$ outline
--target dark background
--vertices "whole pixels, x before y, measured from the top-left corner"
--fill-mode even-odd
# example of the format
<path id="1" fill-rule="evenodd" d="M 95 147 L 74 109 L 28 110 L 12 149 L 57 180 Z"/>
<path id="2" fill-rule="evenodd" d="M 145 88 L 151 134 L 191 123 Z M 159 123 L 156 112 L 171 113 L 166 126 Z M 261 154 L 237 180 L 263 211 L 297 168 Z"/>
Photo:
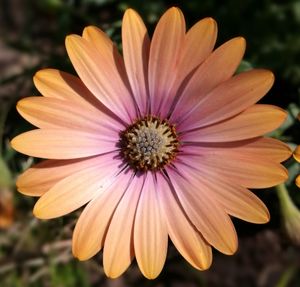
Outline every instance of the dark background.
<path id="1" fill-rule="evenodd" d="M 72 33 L 80 34 L 85 26 L 92 24 L 104 29 L 119 46 L 121 21 L 124 10 L 129 7 L 136 9 L 142 16 L 148 27 L 151 34 L 159 17 L 168 7 L 177 6 L 182 9 L 189 27 L 202 18 L 212 16 L 218 23 L 219 32 L 217 46 L 235 36 L 244 36 L 247 41 L 247 51 L 239 71 L 257 67 L 270 69 L 275 73 L 276 81 L 274 87 L 262 102 L 279 105 L 290 113 L 286 124 L 271 135 L 288 143 L 293 147 L 300 142 L 299 134 L 300 128 L 297 118 L 300 101 L 300 1 L 244 0 L 159 1 L 146 1 L 134 0 L 130 1 L 98 0 L 65 1 L 59 0 L 0 0 L 0 137 L 1 141 L 0 158 L 0 287 L 53 286 L 53 287 L 128 286 L 186 286 L 229 287 L 300 286 L 300 261 L 299 242 L 291 241 L 281 228 L 283 222 L 275 189 L 256 191 L 269 208 L 272 218 L 270 223 L 262 226 L 254 225 L 234 220 L 239 236 L 240 248 L 235 256 L 226 256 L 215 251 L 213 264 L 210 270 L 201 272 L 191 268 L 170 244 L 168 259 L 161 275 L 155 281 L 148 281 L 142 277 L 135 263 L 131 267 L 122 277 L 116 280 L 106 279 L 102 269 L 101 254 L 86 262 L 79 262 L 71 257 L 70 240 L 73 227 L 79 212 L 55 220 L 43 221 L 35 219 L 31 212 L 35 200 L 18 194 L 14 187 L 14 180 L 18 174 L 32 164 L 34 160 L 16 153 L 9 147 L 9 140 L 20 132 L 30 129 L 29 125 L 17 115 L 15 108 L 16 101 L 24 96 L 38 95 L 33 85 L 32 77 L 36 71 L 42 68 L 51 67 L 75 73 L 66 54 L 64 43 L 65 36 Z M 299 171 L 299 165 L 291 159 L 285 163 L 291 173 L 287 184 L 290 194 L 296 204 L 300 204 L 299 190 L 294 183 L 294 177 Z M 1 217 L 5 214 L 7 222 L 1 225 Z M 299 231 L 295 227 L 295 233 L 300 234 L 300 214 L 299 216 Z"/>

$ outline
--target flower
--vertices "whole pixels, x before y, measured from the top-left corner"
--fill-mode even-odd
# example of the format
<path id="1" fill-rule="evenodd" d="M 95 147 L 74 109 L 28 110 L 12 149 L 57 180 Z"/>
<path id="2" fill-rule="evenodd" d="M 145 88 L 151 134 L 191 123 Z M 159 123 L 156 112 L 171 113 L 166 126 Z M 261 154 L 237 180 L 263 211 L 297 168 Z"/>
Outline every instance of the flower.
<path id="1" fill-rule="evenodd" d="M 212 261 L 211 246 L 226 254 L 233 254 L 237 248 L 237 236 L 229 215 L 254 223 L 266 223 L 269 219 L 269 213 L 263 202 L 246 188 L 264 188 L 279 184 L 287 178 L 287 172 L 279 163 L 290 156 L 289 147 L 277 140 L 262 136 L 280 126 L 286 117 L 286 112 L 272 105 L 255 104 L 270 90 L 274 80 L 273 74 L 266 70 L 254 70 L 234 75 L 245 52 L 245 40 L 240 37 L 230 40 L 213 51 L 217 33 L 216 22 L 210 18 L 203 19 L 186 32 L 183 14 L 178 8 L 171 8 L 160 19 L 154 32 L 151 44 L 143 20 L 132 8 L 125 12 L 122 25 L 123 59 L 107 35 L 95 27 L 85 27 L 82 36 L 71 35 L 66 38 L 66 49 L 79 78 L 60 71 L 48 69 L 40 71 L 34 76 L 34 83 L 44 97 L 29 97 L 18 102 L 17 109 L 21 115 L 38 128 L 15 137 L 11 143 L 15 150 L 31 156 L 47 159 L 24 172 L 17 181 L 18 190 L 23 194 L 40 197 L 34 208 L 34 213 L 38 218 L 47 219 L 62 216 L 87 204 L 79 218 L 73 234 L 73 255 L 82 260 L 89 259 L 103 248 L 103 262 L 105 274 L 113 278 L 118 277 L 128 268 L 134 257 L 143 275 L 152 279 L 159 275 L 166 259 L 169 236 L 176 248 L 191 265 L 200 270 L 208 269 Z"/>
<path id="2" fill-rule="evenodd" d="M 293 156 L 296 161 L 300 162 L 300 146 L 297 146 L 293 154 Z M 296 178 L 296 184 L 299 188 L 300 186 L 300 176 L 299 174 Z"/>

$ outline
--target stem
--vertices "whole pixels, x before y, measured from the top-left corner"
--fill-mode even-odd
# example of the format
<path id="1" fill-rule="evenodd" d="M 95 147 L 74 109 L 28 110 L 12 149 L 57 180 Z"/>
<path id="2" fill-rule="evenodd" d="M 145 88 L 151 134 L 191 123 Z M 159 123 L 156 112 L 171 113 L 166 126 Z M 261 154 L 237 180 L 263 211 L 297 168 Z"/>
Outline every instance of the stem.
<path id="1" fill-rule="evenodd" d="M 292 214 L 297 208 L 290 196 L 285 184 L 280 184 L 275 187 L 277 192 L 277 196 L 278 196 L 282 212 L 287 215 L 290 214 Z"/>
<path id="2" fill-rule="evenodd" d="M 290 195 L 289 197 L 288 191 L 285 185 L 285 184 L 282 183 L 282 184 L 276 186 L 275 188 L 277 192 L 277 194 L 280 200 L 280 202 L 283 201 L 281 202 L 286 202 L 290 200 Z"/>

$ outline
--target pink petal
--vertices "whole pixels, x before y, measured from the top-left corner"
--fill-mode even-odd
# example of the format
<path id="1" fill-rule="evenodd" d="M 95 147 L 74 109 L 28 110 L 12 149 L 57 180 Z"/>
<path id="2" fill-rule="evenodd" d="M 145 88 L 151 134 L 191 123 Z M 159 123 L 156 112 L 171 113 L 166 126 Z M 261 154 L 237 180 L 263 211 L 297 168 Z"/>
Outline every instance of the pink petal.
<path id="1" fill-rule="evenodd" d="M 157 189 L 157 186 L 151 173 L 148 173 L 146 177 L 136 213 L 134 227 L 134 250 L 136 255 L 136 259 L 139 267 L 144 276 L 149 279 L 154 279 L 160 274 L 166 259 L 168 240 L 167 229 L 163 214 L 159 206 L 158 192 L 164 192 Z"/>
<path id="2" fill-rule="evenodd" d="M 28 169 L 22 174 L 18 178 L 16 184 L 19 192 L 31 196 L 41 196 L 62 179 L 80 171 L 86 168 L 93 166 L 98 163 L 102 162 L 106 164 L 110 162 L 113 158 L 117 156 L 118 154 L 111 153 L 85 159 L 65 160 L 46 160 L 35 165 Z"/>
<path id="3" fill-rule="evenodd" d="M 116 146 L 117 142 L 111 137 L 108 135 L 100 135 L 96 133 L 90 133 L 82 131 L 78 131 L 69 129 L 36 129 L 19 135 L 11 140 L 11 144 L 14 149 L 20 152 L 31 156 L 49 159 L 70 159 L 87 157 L 101 154 L 117 150 Z"/>
<path id="4" fill-rule="evenodd" d="M 98 196 L 108 188 L 116 178 L 119 171 L 120 160 L 116 160 L 108 157 L 104 160 L 98 157 L 98 161 L 89 167 L 83 168 L 79 171 L 68 176 L 63 179 L 56 184 L 37 201 L 33 211 L 36 217 L 43 219 L 48 219 L 58 217 L 69 213 L 82 206 L 94 198 Z"/>
<path id="5" fill-rule="evenodd" d="M 236 70 L 244 54 L 245 48 L 245 40 L 240 37 L 239 38 L 235 38 L 227 42 L 214 51 L 198 69 L 193 75 L 177 102 L 171 117 L 171 121 L 176 123 L 181 121 L 186 118 L 189 114 L 208 93 L 223 82 L 230 78 Z"/>
<path id="6" fill-rule="evenodd" d="M 275 106 L 267 105 L 254 105 L 233 118 L 227 120 L 216 124 L 188 132 L 182 136 L 182 141 L 187 142 L 228 142 L 254 138 L 263 135 L 276 129 L 284 122 L 287 116 L 285 111 Z M 183 125 L 178 129 L 186 131 L 191 127 Z"/>
<path id="7" fill-rule="evenodd" d="M 102 249 L 107 230 L 114 211 L 127 188 L 132 177 L 130 173 L 126 174 L 122 171 L 117 177 L 115 181 L 109 186 L 97 197 L 88 204 L 83 211 L 78 220 L 73 233 L 73 243 L 72 247 L 74 256 L 81 260 L 87 260 L 93 256 Z"/>
<path id="8" fill-rule="evenodd" d="M 225 254 L 233 254 L 237 248 L 237 236 L 233 225 L 229 217 L 225 212 L 219 202 L 213 196 L 206 192 L 202 185 L 194 178 L 188 174 L 189 169 L 187 166 L 179 165 L 177 162 L 175 170 L 168 168 L 167 171 L 179 201 L 187 216 L 203 236 L 207 242 L 220 251 Z"/>
<path id="9" fill-rule="evenodd" d="M 288 176 L 287 170 L 283 166 L 276 162 L 264 160 L 258 157 L 253 156 L 252 158 L 240 157 L 226 157 L 219 155 L 205 155 L 200 156 L 192 155 L 185 155 L 183 154 L 177 159 L 199 170 L 200 174 L 204 170 L 210 173 L 226 177 L 231 182 L 249 188 L 265 188 L 277 185 L 285 181 Z"/>
<path id="10" fill-rule="evenodd" d="M 66 38 L 66 46 L 68 54 L 76 71 L 84 83 L 95 96 L 110 110 L 126 123 L 130 123 L 132 119 L 136 117 L 135 106 L 132 96 L 126 87 L 117 69 L 117 63 L 113 62 L 114 49 L 113 45 L 108 45 L 103 39 L 102 33 L 98 32 L 97 28 L 89 27 L 91 28 L 86 28 L 92 36 L 97 45 L 88 41 L 87 40 L 76 35 L 71 35 Z M 101 45 L 101 50 L 97 47 Z"/>
<path id="11" fill-rule="evenodd" d="M 149 58 L 150 40 L 146 28 L 140 16 L 132 9 L 127 9 L 124 15 L 122 25 L 122 42 L 123 52 L 126 70 L 133 93 L 138 105 L 140 111 L 143 116 L 148 113 L 149 104 L 148 77 L 148 64 Z"/>
<path id="12" fill-rule="evenodd" d="M 17 110 L 27 121 L 40 128 L 50 129 L 57 128 L 65 128 L 75 130 L 79 130 L 99 133 L 100 134 L 110 134 L 112 139 L 116 141 L 118 140 L 119 136 L 118 134 L 123 127 L 119 122 L 113 121 L 110 117 L 96 109 L 90 110 L 85 108 L 79 103 L 53 98 L 35 97 L 28 97 L 19 101 L 17 105 Z"/>
<path id="13" fill-rule="evenodd" d="M 254 104 L 264 96 L 270 89 L 274 81 L 274 77 L 271 71 L 264 70 L 254 70 L 242 73 L 241 73 L 225 82 L 220 85 L 203 98 L 191 113 L 189 117 L 184 121 L 184 125 L 189 127 L 189 129 L 197 128 L 213 124 L 229 118 L 236 115 Z"/>
<path id="14" fill-rule="evenodd" d="M 194 267 L 200 270 L 204 270 L 209 268 L 212 262 L 212 254 L 210 245 L 205 241 L 199 232 L 195 229 L 186 216 L 180 205 L 176 200 L 176 196 L 173 194 L 174 192 L 161 174 L 157 174 L 157 183 L 158 187 L 161 192 L 158 193 L 159 197 L 159 201 L 165 214 L 166 221 L 167 223 L 168 233 L 174 245 L 185 259 Z"/>
<path id="15" fill-rule="evenodd" d="M 259 137 L 254 139 L 231 142 L 209 143 L 192 143 L 189 145 L 185 145 L 180 148 L 186 154 L 192 154 L 202 156 L 212 155 L 226 157 L 230 158 L 235 157 L 240 159 L 245 158 L 259 158 L 263 160 L 281 162 L 287 159 L 291 156 L 291 151 L 288 145 L 278 140 L 271 138 L 267 138 Z"/>
<path id="16" fill-rule="evenodd" d="M 117 207 L 111 220 L 109 226 L 105 239 L 103 255 L 103 260 L 104 270 L 107 276 L 111 278 L 118 278 L 129 266 L 134 256 L 133 239 L 133 227 L 135 214 L 144 181 L 144 177 L 139 177 L 135 176 Z"/>
<path id="17" fill-rule="evenodd" d="M 170 90 L 175 79 L 176 65 L 180 56 L 185 34 L 185 26 L 184 17 L 181 11 L 177 8 L 171 8 L 161 17 L 155 29 L 150 49 L 149 70 L 149 87 L 151 103 L 151 114 L 159 115 L 161 105 L 162 107 L 163 102 L 167 100 L 169 96 Z"/>

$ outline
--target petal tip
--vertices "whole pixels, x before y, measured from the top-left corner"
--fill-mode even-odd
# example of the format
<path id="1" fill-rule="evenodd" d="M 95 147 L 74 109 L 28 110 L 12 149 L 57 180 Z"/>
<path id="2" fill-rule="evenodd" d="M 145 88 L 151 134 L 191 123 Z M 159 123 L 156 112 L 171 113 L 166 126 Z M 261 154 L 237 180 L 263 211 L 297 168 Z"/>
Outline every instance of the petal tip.
<path id="1" fill-rule="evenodd" d="M 69 34 L 71 35 L 67 35 L 65 39 L 65 44 L 68 49 L 68 46 L 75 45 L 73 44 L 81 38 L 79 35 L 73 34 Z"/>
<path id="2" fill-rule="evenodd" d="M 80 261 L 84 261 L 90 258 L 86 257 L 88 256 L 84 256 L 83 252 L 80 252 L 80 248 L 78 248 L 77 244 L 75 244 L 74 234 L 73 232 L 72 247 L 72 251 L 73 257 Z"/>
<path id="3" fill-rule="evenodd" d="M 255 74 L 256 72 L 257 77 L 263 78 L 264 80 L 268 82 L 273 83 L 275 79 L 275 76 L 273 72 L 269 70 L 265 69 L 254 69 L 250 71 L 254 73 Z"/>
<path id="4" fill-rule="evenodd" d="M 133 15 L 137 15 L 138 14 L 135 10 L 131 8 L 127 8 L 124 13 L 124 17 L 126 15 L 131 15 L 129 14 Z"/>
<path id="5" fill-rule="evenodd" d="M 41 219 L 49 219 L 45 217 L 43 213 L 39 207 L 37 203 L 36 203 L 34 207 L 32 212 L 35 217 Z"/>
<path id="6" fill-rule="evenodd" d="M 238 248 L 238 244 L 237 241 L 235 242 L 234 243 L 230 245 L 228 244 L 227 249 L 224 253 L 223 251 L 221 252 L 227 255 L 233 255 L 237 252 Z"/>
<path id="7" fill-rule="evenodd" d="M 111 279 L 116 279 L 122 275 L 123 273 L 122 271 L 122 273 L 114 271 L 115 270 L 111 270 L 113 269 L 111 268 L 108 269 L 104 264 L 104 272 L 107 277 Z"/>
<path id="8" fill-rule="evenodd" d="M 58 70 L 50 68 L 46 68 L 38 71 L 34 74 L 33 79 L 34 84 L 37 88 L 39 90 L 40 83 L 42 82 L 46 82 L 55 75 L 58 71 Z"/>
<path id="9" fill-rule="evenodd" d="M 241 37 L 236 37 L 235 40 L 237 45 L 239 45 L 244 51 L 246 48 L 246 39 L 244 37 L 240 36 Z"/>
<path id="10" fill-rule="evenodd" d="M 52 213 L 53 210 L 50 209 L 45 207 L 45 205 L 43 205 L 42 206 L 41 201 L 42 196 L 35 204 L 32 212 L 35 217 L 41 219 L 46 220 L 55 218 L 60 216 L 60 214 L 55 215 L 53 214 Z"/>
<path id="11" fill-rule="evenodd" d="M 275 80 L 275 76 L 273 72 L 269 70 L 265 70 L 268 72 L 268 76 L 270 80 L 272 83 L 273 84 Z"/>
<path id="12" fill-rule="evenodd" d="M 184 17 L 182 12 L 181 9 L 175 6 L 174 6 L 170 8 L 165 12 L 164 16 L 165 15 L 169 14 L 171 15 L 177 17 L 175 16 Z"/>
<path id="13" fill-rule="evenodd" d="M 287 169 L 282 165 L 281 166 L 281 172 L 277 174 L 277 181 L 272 184 L 271 186 L 266 186 L 269 187 L 275 186 L 282 183 L 283 183 L 289 178 L 289 174 Z"/>
<path id="14" fill-rule="evenodd" d="M 98 29 L 96 26 L 90 25 L 88 27 L 87 25 L 84 29 L 82 34 L 83 38 L 86 38 L 86 36 L 95 30 L 99 30 Z"/>
<path id="15" fill-rule="evenodd" d="M 149 280 L 153 280 L 157 278 L 159 274 L 151 274 L 143 273 L 144 276 Z"/>
<path id="16" fill-rule="evenodd" d="M 10 145 L 13 149 L 18 151 L 18 136 L 14 137 L 14 138 L 10 140 Z"/>
<path id="17" fill-rule="evenodd" d="M 262 223 L 264 224 L 269 222 L 271 218 L 270 214 L 268 210 L 266 210 L 266 214 L 265 212 L 263 219 L 262 217 Z"/>
<path id="18" fill-rule="evenodd" d="M 26 98 L 21 99 L 17 102 L 16 107 L 17 110 L 20 114 L 20 112 L 22 109 L 22 108 L 26 107 L 26 101 L 27 103 L 29 98 L 28 97 Z"/>
<path id="19" fill-rule="evenodd" d="M 215 35 L 214 38 L 215 38 L 214 42 L 216 39 L 217 35 L 218 27 L 217 23 L 214 18 L 210 17 L 207 17 L 202 20 L 205 25 L 207 25 L 207 28 L 211 34 Z"/>
<path id="20" fill-rule="evenodd" d="M 79 254 L 74 251 L 72 251 L 74 258 L 75 258 L 80 261 L 85 261 L 89 259 L 89 257 L 85 256 L 84 256 L 81 254 Z"/>
<path id="21" fill-rule="evenodd" d="M 41 75 L 43 70 L 40 70 L 36 72 L 35 73 L 33 77 L 33 81 L 35 82 L 35 80 L 39 79 L 39 78 Z"/>
<path id="22" fill-rule="evenodd" d="M 300 162 L 300 145 L 298 146 L 297 146 L 293 153 L 293 156 L 296 161 Z"/>
<path id="23" fill-rule="evenodd" d="M 216 27 L 217 25 L 217 23 L 215 19 L 211 17 L 207 17 L 202 20 L 208 23 L 206 24 L 210 24 L 208 25 L 212 26 Z"/>
<path id="24" fill-rule="evenodd" d="M 54 73 L 58 71 L 57 69 L 49 68 L 44 68 L 40 70 L 39 70 L 36 72 L 35 73 L 33 77 L 33 79 L 37 79 L 42 78 L 46 76 L 49 76 L 49 73 Z"/>

